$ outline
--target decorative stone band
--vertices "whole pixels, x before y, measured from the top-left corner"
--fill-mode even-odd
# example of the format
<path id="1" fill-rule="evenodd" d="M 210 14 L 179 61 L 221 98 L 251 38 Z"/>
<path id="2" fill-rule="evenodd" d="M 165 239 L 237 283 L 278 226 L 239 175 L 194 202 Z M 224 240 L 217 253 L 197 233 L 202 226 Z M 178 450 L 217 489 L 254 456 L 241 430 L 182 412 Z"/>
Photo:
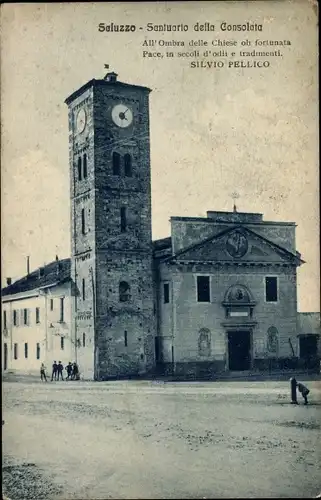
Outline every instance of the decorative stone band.
<path id="1" fill-rule="evenodd" d="M 244 319 L 238 320 L 239 319 L 234 317 L 229 321 L 227 321 L 221 322 L 221 325 L 226 328 L 230 330 L 237 329 L 237 330 L 241 328 L 242 330 L 245 328 L 251 328 L 255 327 L 258 323 L 255 321 L 244 321 Z"/>
<path id="2" fill-rule="evenodd" d="M 242 261 L 238 262 L 234 261 L 213 261 L 203 260 L 199 261 L 193 260 L 194 261 L 188 260 L 180 260 L 176 259 L 168 262 L 171 265 L 191 265 L 202 264 L 204 265 L 209 264 L 214 265 L 215 268 L 222 268 L 226 266 L 238 267 L 274 267 L 278 268 L 283 267 L 283 268 L 288 267 L 296 267 L 297 264 L 290 262 L 279 263 L 275 262 L 262 262 L 258 261 L 254 262 L 248 262 Z"/>

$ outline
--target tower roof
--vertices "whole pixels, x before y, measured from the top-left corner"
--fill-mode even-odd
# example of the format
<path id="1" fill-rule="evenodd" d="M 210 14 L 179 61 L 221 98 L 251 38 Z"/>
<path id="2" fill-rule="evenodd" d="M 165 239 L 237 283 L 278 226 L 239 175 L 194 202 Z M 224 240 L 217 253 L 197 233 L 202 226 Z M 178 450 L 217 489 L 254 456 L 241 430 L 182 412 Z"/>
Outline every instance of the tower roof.
<path id="1" fill-rule="evenodd" d="M 67 97 L 64 102 L 68 105 L 76 98 L 80 95 L 87 89 L 93 87 L 111 87 L 119 89 L 122 88 L 127 88 L 140 89 L 144 91 L 151 92 L 151 89 L 145 86 L 135 85 L 118 81 L 117 78 L 117 73 L 113 72 L 108 72 L 104 78 L 105 79 L 93 79 L 89 81 L 82 86 L 77 90 Z"/>

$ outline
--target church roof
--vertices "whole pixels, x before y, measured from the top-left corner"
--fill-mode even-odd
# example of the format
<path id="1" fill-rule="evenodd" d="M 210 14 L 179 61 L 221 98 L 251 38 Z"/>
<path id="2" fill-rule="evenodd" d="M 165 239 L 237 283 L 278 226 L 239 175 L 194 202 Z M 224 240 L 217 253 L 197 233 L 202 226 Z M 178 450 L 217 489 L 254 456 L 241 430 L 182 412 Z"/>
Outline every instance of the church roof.
<path id="1" fill-rule="evenodd" d="M 71 279 L 71 258 L 65 258 L 67 259 L 56 260 L 48 264 L 33 271 L 29 274 L 19 279 L 18 280 L 2 289 L 2 296 L 12 295 L 45 287 L 61 284 Z"/>
<path id="2" fill-rule="evenodd" d="M 219 239 L 223 236 L 233 232 L 236 230 L 241 230 L 246 232 L 250 235 L 254 235 L 257 239 L 261 240 L 271 247 L 271 248 L 276 250 L 283 255 L 289 257 L 287 258 L 293 259 L 300 264 L 304 263 L 299 252 L 294 253 L 284 248 L 272 241 L 250 229 L 241 225 L 236 225 L 231 228 L 224 229 L 224 230 L 218 233 L 200 241 L 180 250 L 174 254 L 170 256 L 164 256 L 164 261 L 174 261 L 182 257 L 183 259 L 189 254 L 193 251 L 200 249 L 210 242 L 214 242 Z"/>

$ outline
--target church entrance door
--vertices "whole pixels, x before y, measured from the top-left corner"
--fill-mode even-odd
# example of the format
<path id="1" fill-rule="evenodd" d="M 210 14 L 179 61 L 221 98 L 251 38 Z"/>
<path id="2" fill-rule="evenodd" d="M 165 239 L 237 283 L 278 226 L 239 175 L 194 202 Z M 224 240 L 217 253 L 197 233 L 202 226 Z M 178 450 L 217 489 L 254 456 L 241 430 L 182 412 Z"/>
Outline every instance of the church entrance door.
<path id="1" fill-rule="evenodd" d="M 229 371 L 243 371 L 251 369 L 251 332 L 244 330 L 235 330 L 228 332 L 228 349 Z"/>

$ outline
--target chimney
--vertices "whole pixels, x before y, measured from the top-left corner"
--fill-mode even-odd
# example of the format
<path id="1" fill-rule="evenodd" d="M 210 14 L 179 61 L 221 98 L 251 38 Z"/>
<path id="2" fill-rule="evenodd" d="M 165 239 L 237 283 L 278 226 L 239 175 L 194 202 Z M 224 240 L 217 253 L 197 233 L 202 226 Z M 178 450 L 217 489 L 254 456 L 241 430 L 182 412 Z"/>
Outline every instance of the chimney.
<path id="1" fill-rule="evenodd" d="M 117 82 L 117 78 L 118 74 L 114 72 L 109 72 L 105 75 L 104 80 L 110 83 L 114 83 Z"/>
<path id="2" fill-rule="evenodd" d="M 30 258 L 31 257 L 27 256 L 27 275 L 31 274 L 30 273 Z"/>
<path id="3" fill-rule="evenodd" d="M 38 270 L 38 277 L 39 279 L 44 276 L 44 267 L 40 267 Z"/>
<path id="4" fill-rule="evenodd" d="M 12 283 L 12 278 L 11 277 L 7 277 L 6 280 L 7 286 L 10 286 Z"/>
<path id="5" fill-rule="evenodd" d="M 59 259 L 57 254 L 56 257 L 56 275 L 59 276 L 60 272 L 60 264 Z"/>

